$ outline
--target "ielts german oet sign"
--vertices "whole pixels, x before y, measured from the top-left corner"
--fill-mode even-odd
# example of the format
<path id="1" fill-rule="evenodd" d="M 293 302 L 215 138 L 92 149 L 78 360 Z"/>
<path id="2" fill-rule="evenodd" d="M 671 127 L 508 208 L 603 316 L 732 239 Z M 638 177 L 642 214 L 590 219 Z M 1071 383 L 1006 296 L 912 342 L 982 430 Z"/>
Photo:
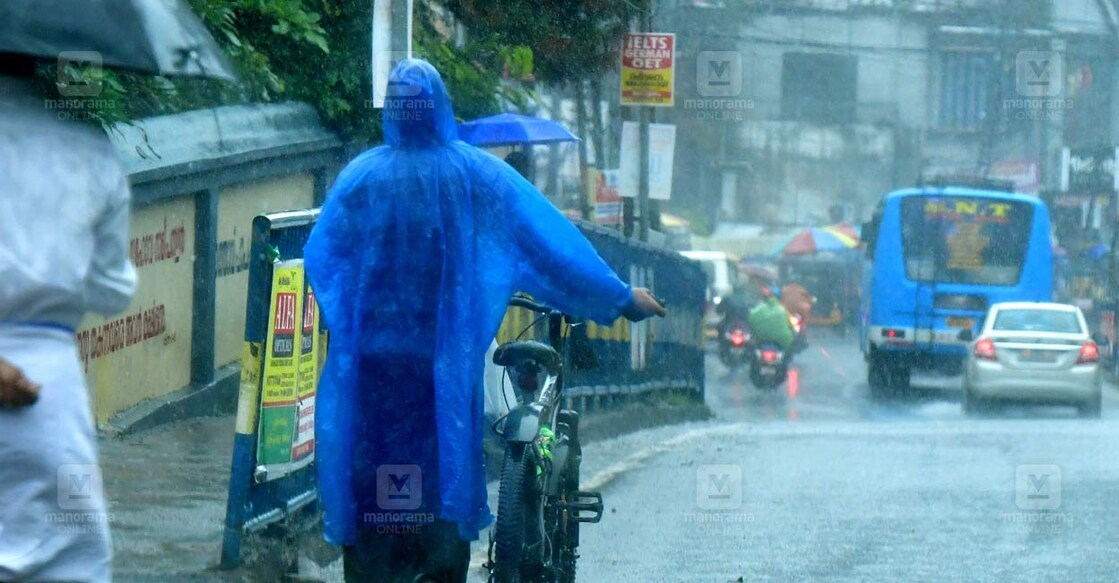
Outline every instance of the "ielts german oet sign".
<path id="1" fill-rule="evenodd" d="M 673 33 L 631 33 L 625 35 L 623 41 L 621 79 L 621 104 L 671 107 L 674 103 L 674 57 L 675 39 Z"/>

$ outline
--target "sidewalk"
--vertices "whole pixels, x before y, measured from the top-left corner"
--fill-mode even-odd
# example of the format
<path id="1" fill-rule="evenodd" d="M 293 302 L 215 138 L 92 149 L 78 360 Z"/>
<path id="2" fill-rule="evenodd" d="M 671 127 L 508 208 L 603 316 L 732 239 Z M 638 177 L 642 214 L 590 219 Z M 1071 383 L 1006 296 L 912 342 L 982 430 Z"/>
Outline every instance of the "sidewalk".
<path id="1" fill-rule="evenodd" d="M 105 492 L 108 499 L 114 551 L 114 580 L 125 582 L 242 580 L 241 576 L 215 571 L 220 551 L 234 431 L 234 418 L 229 416 L 183 421 L 122 438 L 103 437 L 99 441 Z"/>
<path id="2" fill-rule="evenodd" d="M 232 571 L 218 571 L 234 432 L 234 416 L 193 419 L 169 424 L 121 438 L 103 436 L 99 441 L 105 491 L 108 498 L 114 550 L 114 581 L 126 583 L 167 583 L 209 581 L 276 583 L 283 580 L 279 564 Z M 618 460 L 613 451 L 637 449 L 653 435 L 670 434 L 680 429 L 680 422 L 707 418 L 706 409 L 639 406 L 620 414 L 608 414 L 586 421 L 583 438 L 589 443 L 584 451 L 584 481 Z M 332 583 L 341 581 L 341 561 L 334 561 L 325 570 L 308 569 L 314 580 Z M 481 562 L 485 543 L 474 545 L 476 569 Z M 321 549 L 303 548 L 299 551 L 322 555 Z M 496 490 L 489 499 L 496 505 Z"/>

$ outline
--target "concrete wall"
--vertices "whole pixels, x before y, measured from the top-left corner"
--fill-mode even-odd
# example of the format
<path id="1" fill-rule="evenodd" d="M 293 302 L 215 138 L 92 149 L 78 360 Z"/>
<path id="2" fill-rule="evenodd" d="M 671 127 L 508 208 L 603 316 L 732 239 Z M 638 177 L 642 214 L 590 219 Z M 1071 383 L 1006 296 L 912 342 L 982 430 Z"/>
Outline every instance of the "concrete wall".
<path id="1" fill-rule="evenodd" d="M 726 173 L 734 176 L 723 184 L 734 191 L 723 193 L 724 207 L 734 207 L 733 217 L 752 222 L 775 223 L 801 223 L 827 220 L 827 208 L 834 204 L 844 204 L 860 210 L 868 207 L 897 181 L 899 154 L 908 154 L 909 149 L 896 147 L 897 129 L 925 127 L 929 118 L 929 61 L 927 28 L 902 16 L 866 15 L 855 18 L 843 13 L 802 14 L 780 13 L 750 19 L 739 26 L 737 50 L 744 56 L 744 98 L 754 102 L 748 120 L 731 127 L 725 153 Z M 856 94 L 855 119 L 845 126 L 822 126 L 781 119 L 783 58 L 787 52 L 847 55 L 856 59 Z M 733 204 L 726 202 L 728 196 L 736 198 Z"/>
<path id="2" fill-rule="evenodd" d="M 238 184 L 221 189 L 218 208 L 218 256 L 216 293 L 215 344 L 215 365 L 219 367 L 239 361 L 244 340 L 244 329 L 251 225 L 254 217 L 262 213 L 285 209 L 308 208 L 314 206 L 314 179 L 311 174 L 302 173 L 265 180 Z"/>
<path id="3" fill-rule="evenodd" d="M 744 98 L 755 100 L 755 117 L 762 119 L 779 119 L 780 113 L 783 54 L 790 52 L 840 54 L 857 58 L 857 113 L 859 122 L 889 121 L 906 125 L 923 125 L 927 118 L 928 89 L 927 66 L 928 35 L 925 25 L 900 17 L 872 15 L 856 17 L 840 14 L 788 14 L 766 15 L 744 22 L 735 33 L 742 38 L 736 49 L 744 55 Z"/>
<path id="4" fill-rule="evenodd" d="M 1110 16 L 1101 11 L 1101 0 L 1052 0 L 1052 24 L 1055 29 L 1064 33 L 1101 35 L 1105 35 L 1110 32 L 1106 23 Z M 1113 0 L 1106 0 L 1106 2 L 1113 2 Z"/>
<path id="5" fill-rule="evenodd" d="M 323 128 L 312 108 L 302 104 L 233 106 L 148 119 L 109 134 L 130 175 L 133 192 L 131 255 L 139 273 L 139 291 L 127 311 L 111 318 L 87 317 L 77 333 L 80 354 L 93 395 L 96 422 L 104 429 L 119 430 L 150 424 L 204 398 L 213 406 L 233 406 L 236 366 L 244 337 L 249 238 L 253 218 L 262 212 L 309 207 L 319 203 L 342 162 L 339 140 Z"/>
<path id="6" fill-rule="evenodd" d="M 121 314 L 108 318 L 88 316 L 78 329 L 79 354 L 86 371 L 95 406 L 96 418 L 100 421 L 145 399 L 162 395 L 189 384 L 191 372 L 191 343 L 193 320 L 192 299 L 195 247 L 195 206 L 192 197 L 178 197 L 148 204 L 137 205 L 133 210 L 131 253 L 139 274 L 138 292 L 130 306 Z"/>

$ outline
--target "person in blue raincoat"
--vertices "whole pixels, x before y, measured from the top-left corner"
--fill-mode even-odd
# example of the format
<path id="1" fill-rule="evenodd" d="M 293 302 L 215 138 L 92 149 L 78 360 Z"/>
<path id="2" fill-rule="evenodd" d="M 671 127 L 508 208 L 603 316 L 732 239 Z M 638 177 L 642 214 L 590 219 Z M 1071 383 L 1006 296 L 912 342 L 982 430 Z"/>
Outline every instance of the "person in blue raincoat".
<path id="1" fill-rule="evenodd" d="M 488 504 L 483 463 L 483 357 L 502 320 L 510 295 L 521 290 L 565 312 L 608 324 L 623 315 L 635 320 L 665 313 L 647 289 L 633 288 L 619 279 L 576 228 L 527 181 L 503 161 L 459 140 L 451 103 L 439 73 L 425 61 L 408 58 L 393 68 L 383 114 L 385 144 L 360 154 L 339 174 L 304 250 L 306 269 L 332 337 L 317 400 L 316 428 L 319 489 L 324 508 L 326 540 L 343 546 L 347 581 L 394 581 L 425 573 L 445 581 L 465 581 L 470 542 L 493 520 Z"/>

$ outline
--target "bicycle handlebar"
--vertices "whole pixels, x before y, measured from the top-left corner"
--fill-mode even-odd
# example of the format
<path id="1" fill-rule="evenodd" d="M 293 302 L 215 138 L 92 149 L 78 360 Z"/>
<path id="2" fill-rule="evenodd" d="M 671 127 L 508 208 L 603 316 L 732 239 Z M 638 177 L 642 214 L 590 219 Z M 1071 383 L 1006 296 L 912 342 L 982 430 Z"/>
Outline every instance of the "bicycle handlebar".
<path id="1" fill-rule="evenodd" d="M 514 296 L 508 301 L 508 306 L 519 307 L 542 314 L 548 315 L 556 311 L 552 308 L 543 304 L 534 301 L 522 296 Z"/>
<path id="2" fill-rule="evenodd" d="M 572 325 L 578 325 L 583 323 L 583 319 L 566 314 L 556 309 L 541 303 L 536 302 L 523 296 L 512 296 L 507 304 L 512 307 L 520 307 L 538 313 L 549 316 L 562 316 L 565 322 Z"/>

